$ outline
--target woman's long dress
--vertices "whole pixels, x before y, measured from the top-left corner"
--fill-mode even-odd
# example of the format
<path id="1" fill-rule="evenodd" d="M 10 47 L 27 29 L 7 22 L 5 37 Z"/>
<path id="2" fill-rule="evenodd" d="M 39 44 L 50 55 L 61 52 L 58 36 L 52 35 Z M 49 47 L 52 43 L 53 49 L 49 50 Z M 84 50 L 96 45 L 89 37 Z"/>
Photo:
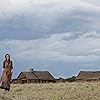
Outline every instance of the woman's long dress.
<path id="1" fill-rule="evenodd" d="M 10 90 L 10 86 L 11 82 L 12 72 L 11 72 L 13 68 L 12 63 L 12 61 L 6 61 L 6 59 L 3 63 L 3 69 L 1 79 L 1 87 L 0 85 L 1 88 L 6 90 Z"/>

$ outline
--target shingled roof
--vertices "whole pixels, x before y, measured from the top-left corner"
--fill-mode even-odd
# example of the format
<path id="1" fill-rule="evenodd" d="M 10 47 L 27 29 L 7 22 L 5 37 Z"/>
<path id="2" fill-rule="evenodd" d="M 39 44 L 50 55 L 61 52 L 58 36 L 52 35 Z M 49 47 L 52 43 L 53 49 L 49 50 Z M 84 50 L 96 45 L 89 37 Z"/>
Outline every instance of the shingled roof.
<path id="1" fill-rule="evenodd" d="M 17 79 L 22 79 L 20 78 L 26 77 L 28 79 L 34 79 L 47 80 L 55 80 L 55 78 L 47 71 L 34 71 L 32 72 L 22 72 L 18 75 Z"/>
<path id="2" fill-rule="evenodd" d="M 81 79 L 100 79 L 100 71 L 80 71 L 77 77 L 75 78 L 78 79 L 80 80 Z"/>

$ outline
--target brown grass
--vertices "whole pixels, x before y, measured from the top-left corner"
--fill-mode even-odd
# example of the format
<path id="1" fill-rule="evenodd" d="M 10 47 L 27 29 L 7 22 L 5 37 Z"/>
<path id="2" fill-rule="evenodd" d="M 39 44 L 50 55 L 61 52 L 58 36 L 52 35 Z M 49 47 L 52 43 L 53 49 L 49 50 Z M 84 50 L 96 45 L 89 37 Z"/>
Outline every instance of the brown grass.
<path id="1" fill-rule="evenodd" d="M 46 84 L 27 84 L 21 85 L 15 84 L 17 85 L 12 84 L 11 87 L 11 88 L 10 92 L 5 92 L 4 90 L 0 90 L 0 100 L 100 100 L 100 82 L 96 82 L 88 83 L 90 82 L 82 83 L 77 83 L 73 82 L 75 83 L 60 83 L 52 84 L 54 83 Z"/>

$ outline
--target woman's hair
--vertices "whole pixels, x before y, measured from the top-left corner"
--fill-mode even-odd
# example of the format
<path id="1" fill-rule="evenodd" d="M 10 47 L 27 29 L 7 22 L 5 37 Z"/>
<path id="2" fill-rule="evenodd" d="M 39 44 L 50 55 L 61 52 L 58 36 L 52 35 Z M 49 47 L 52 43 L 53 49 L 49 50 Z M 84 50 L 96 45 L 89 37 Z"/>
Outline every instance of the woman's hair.
<path id="1" fill-rule="evenodd" d="M 6 61 L 7 60 L 7 56 L 9 56 L 9 61 L 10 59 L 10 54 L 6 54 L 5 57 Z"/>

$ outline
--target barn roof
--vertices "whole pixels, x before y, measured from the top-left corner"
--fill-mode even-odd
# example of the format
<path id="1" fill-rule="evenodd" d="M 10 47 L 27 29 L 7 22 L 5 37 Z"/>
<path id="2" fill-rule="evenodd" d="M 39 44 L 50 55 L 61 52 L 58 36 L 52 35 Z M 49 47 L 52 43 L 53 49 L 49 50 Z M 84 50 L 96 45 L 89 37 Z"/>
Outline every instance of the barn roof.
<path id="1" fill-rule="evenodd" d="M 34 71 L 34 73 L 39 79 L 44 80 L 55 80 L 53 76 L 47 71 Z"/>
<path id="2" fill-rule="evenodd" d="M 77 77 L 75 78 L 78 79 L 100 79 L 100 71 L 80 71 Z"/>
<path id="3" fill-rule="evenodd" d="M 32 73 L 34 72 L 22 72 L 18 75 L 17 80 L 19 78 L 20 79 L 26 77 L 28 79 L 39 79 Z"/>
<path id="4" fill-rule="evenodd" d="M 47 71 L 34 71 L 32 72 L 22 72 L 18 75 L 17 79 L 25 77 L 28 79 L 34 79 L 47 80 L 55 80 L 55 78 Z"/>

